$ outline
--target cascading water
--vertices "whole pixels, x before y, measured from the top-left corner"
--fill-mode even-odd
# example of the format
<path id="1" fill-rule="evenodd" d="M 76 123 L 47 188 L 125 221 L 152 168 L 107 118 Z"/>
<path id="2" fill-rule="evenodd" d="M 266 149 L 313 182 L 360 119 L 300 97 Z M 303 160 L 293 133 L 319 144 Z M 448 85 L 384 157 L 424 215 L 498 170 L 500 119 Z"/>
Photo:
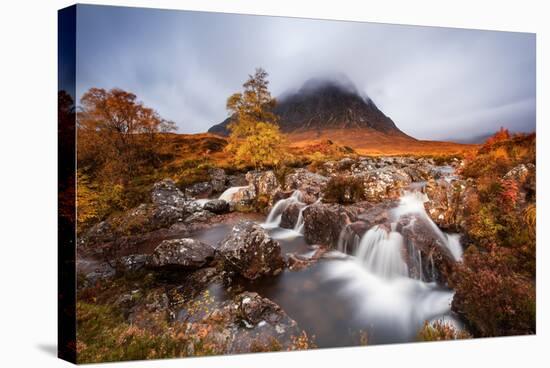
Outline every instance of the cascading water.
<path id="1" fill-rule="evenodd" d="M 304 231 L 304 222 L 303 213 L 305 209 L 309 207 L 309 205 L 305 205 L 301 208 L 300 209 L 299 214 L 295 225 L 293 230 L 298 233 L 303 235 Z M 320 203 L 321 199 L 320 197 L 314 204 Z"/>
<path id="2" fill-rule="evenodd" d="M 396 222 L 403 216 L 413 214 L 421 221 L 426 221 L 433 229 L 436 235 L 456 260 L 460 259 L 462 252 L 458 235 L 449 235 L 442 232 L 429 217 L 423 208 L 427 197 L 419 192 L 405 192 L 401 198 L 398 206 L 392 210 L 393 221 L 390 230 L 378 225 L 369 229 L 357 243 L 357 235 L 347 227 L 341 232 L 338 247 L 339 251 L 348 253 L 355 248 L 354 254 L 355 261 L 344 260 L 328 263 L 325 268 L 326 279 L 332 282 L 343 282 L 342 294 L 355 301 L 354 317 L 359 324 L 366 324 L 368 330 L 377 336 L 378 342 L 396 341 L 396 336 L 405 341 L 412 339 L 425 321 L 451 318 L 450 306 L 454 293 L 432 281 L 426 283 L 424 276 L 435 281 L 435 268 L 432 253 L 425 260 L 426 274 L 422 274 L 422 252 L 409 244 L 411 248 L 407 249 L 402 235 L 397 230 Z M 409 277 L 409 269 L 405 261 L 406 253 L 420 273 L 415 278 Z M 414 217 L 408 226 L 414 226 Z"/>
<path id="3" fill-rule="evenodd" d="M 305 206 L 301 201 L 302 196 L 300 191 L 296 190 L 292 194 L 291 196 L 285 199 L 280 200 L 274 205 L 269 213 L 265 222 L 262 226 L 265 228 L 275 228 L 280 226 L 281 221 L 283 212 L 287 209 L 289 205 L 296 203 Z"/>
<path id="4" fill-rule="evenodd" d="M 403 237 L 398 233 L 393 231 L 389 232 L 378 226 L 374 226 L 364 235 L 360 242 L 356 255 L 357 260 L 363 264 L 366 269 L 375 274 L 383 278 L 389 279 L 398 276 L 408 277 L 408 268 L 402 257 L 403 241 Z"/>
<path id="5" fill-rule="evenodd" d="M 463 251 L 462 246 L 460 242 L 460 234 L 446 234 L 447 240 L 447 247 L 452 255 L 455 261 L 460 261 L 462 258 Z"/>
<path id="6" fill-rule="evenodd" d="M 297 221 L 295 225 L 294 230 L 295 231 L 298 233 L 303 234 L 304 228 L 303 211 L 308 207 L 306 206 L 305 206 L 300 209 Z"/>
<path id="7" fill-rule="evenodd" d="M 440 239 L 441 243 L 453 257 L 455 261 L 459 261 L 462 257 L 463 250 L 460 241 L 460 236 L 457 234 L 447 234 L 440 230 L 439 228 L 428 215 L 423 204 L 429 200 L 426 194 L 416 191 L 406 191 L 399 200 L 399 204 L 392 212 L 395 222 L 404 215 L 415 214 L 430 226 L 436 236 Z"/>

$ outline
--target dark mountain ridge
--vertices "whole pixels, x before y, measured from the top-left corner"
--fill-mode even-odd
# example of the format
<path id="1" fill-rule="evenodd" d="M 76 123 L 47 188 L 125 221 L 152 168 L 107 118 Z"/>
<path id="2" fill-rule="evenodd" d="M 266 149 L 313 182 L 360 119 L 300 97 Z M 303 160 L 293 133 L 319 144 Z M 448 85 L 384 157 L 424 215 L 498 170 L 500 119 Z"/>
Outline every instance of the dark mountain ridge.
<path id="1" fill-rule="evenodd" d="M 393 121 L 382 112 L 369 97 L 360 95 L 355 86 L 347 80 L 321 79 L 310 79 L 299 90 L 284 95 L 278 102 L 273 112 L 279 116 L 279 126 L 284 133 L 295 133 L 307 131 L 320 131 L 332 129 L 371 129 L 385 134 L 409 137 L 398 128 Z M 229 134 L 227 127 L 233 117 L 229 117 L 221 123 L 210 128 L 208 132 L 225 136 Z"/>

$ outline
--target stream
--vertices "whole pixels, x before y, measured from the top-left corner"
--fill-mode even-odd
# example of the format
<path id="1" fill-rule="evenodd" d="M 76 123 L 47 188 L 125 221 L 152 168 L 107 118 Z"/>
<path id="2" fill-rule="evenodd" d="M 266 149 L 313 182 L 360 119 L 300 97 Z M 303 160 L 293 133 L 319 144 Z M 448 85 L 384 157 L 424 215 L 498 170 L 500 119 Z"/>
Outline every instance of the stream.
<path id="1" fill-rule="evenodd" d="M 285 270 L 277 276 L 253 281 L 238 281 L 244 290 L 256 292 L 280 305 L 290 317 L 311 336 L 315 336 L 315 342 L 318 347 L 340 347 L 357 345 L 361 334 L 366 332 L 369 345 L 407 342 L 414 341 L 419 330 L 425 321 L 443 320 L 461 329 L 461 323 L 453 316 L 450 307 L 454 293 L 445 286 L 432 281 L 424 281 L 421 275 L 418 279 L 410 277 L 407 263 L 403 259 L 404 243 L 402 235 L 396 231 L 392 222 L 392 231 L 387 231 L 378 226 L 371 227 L 361 238 L 352 239 L 357 243 L 353 248 L 341 240 L 337 251 L 332 251 L 310 266 L 299 271 Z M 262 225 L 281 245 L 282 254 L 293 253 L 310 256 L 313 249 L 304 241 L 302 210 L 307 207 L 301 200 L 299 192 L 295 192 L 292 196 L 276 203 Z M 414 185 L 401 196 L 398 206 L 392 210 L 393 221 L 397 222 L 401 216 L 413 213 L 429 223 L 448 251 L 456 260 L 460 260 L 462 253 L 459 235 L 443 233 L 425 212 L 423 202 L 428 199 Z M 194 233 L 194 238 L 214 245 L 221 241 L 231 229 L 230 225 L 222 224 Z M 302 205 L 299 217 L 293 229 L 284 229 L 279 226 L 283 210 L 293 202 Z M 209 293 L 220 302 L 231 297 L 221 284 L 215 283 L 209 285 Z M 238 189 L 230 188 L 228 193 L 222 194 L 228 200 Z M 353 254 L 345 254 L 346 249 L 354 249 Z"/>

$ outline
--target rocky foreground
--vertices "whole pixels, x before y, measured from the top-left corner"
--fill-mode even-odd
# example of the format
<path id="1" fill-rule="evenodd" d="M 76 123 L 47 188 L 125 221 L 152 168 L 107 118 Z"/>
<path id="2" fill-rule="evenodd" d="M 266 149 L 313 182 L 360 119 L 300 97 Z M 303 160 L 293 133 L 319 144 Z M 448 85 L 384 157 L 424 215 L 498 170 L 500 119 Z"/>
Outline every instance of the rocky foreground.
<path id="1" fill-rule="evenodd" d="M 156 183 L 151 190 L 151 201 L 97 224 L 80 236 L 78 244 L 78 288 L 83 300 L 90 298 L 115 306 L 125 323 L 151 333 L 184 328 L 187 338 L 181 344 L 185 346 L 179 355 L 195 355 L 306 348 L 313 346 L 296 322 L 272 301 L 247 290 L 240 290 L 234 280 L 276 277 L 286 269 L 297 272 L 320 259 L 332 249 L 353 255 L 358 240 L 375 224 L 389 231 L 394 226 L 402 234 L 408 247 L 404 257 L 409 267 L 410 277 L 444 283 L 456 258 L 440 244 L 444 241 L 426 220 L 415 214 L 402 217 L 396 225 L 389 216 L 405 190 L 419 190 L 425 197 L 424 207 L 429 218 L 441 229 L 462 234 L 466 241 L 469 233 L 470 202 L 479 194 L 474 181 L 461 179 L 460 172 L 462 163 L 458 158 L 438 166 L 429 158 L 381 157 L 328 161 L 312 169 L 296 168 L 281 176 L 272 171 L 253 171 L 240 175 L 227 175 L 222 169 L 211 169 L 210 180 L 179 189 L 170 178 Z M 300 200 L 288 203 L 281 212 L 279 226 L 293 229 L 301 220 L 304 238 L 314 251 L 313 257 L 284 253 L 280 246 L 258 222 L 242 218 L 252 213 L 267 214 L 278 201 L 291 197 L 297 190 Z M 207 244 L 192 237 L 197 232 L 220 224 L 229 224 L 233 227 L 218 244 Z M 527 174 L 534 171 L 534 166 L 520 165 L 505 175 L 528 188 Z M 232 298 L 223 302 L 208 296 L 208 287 L 215 281 L 221 283 Z M 218 196 L 231 187 L 231 195 Z"/>

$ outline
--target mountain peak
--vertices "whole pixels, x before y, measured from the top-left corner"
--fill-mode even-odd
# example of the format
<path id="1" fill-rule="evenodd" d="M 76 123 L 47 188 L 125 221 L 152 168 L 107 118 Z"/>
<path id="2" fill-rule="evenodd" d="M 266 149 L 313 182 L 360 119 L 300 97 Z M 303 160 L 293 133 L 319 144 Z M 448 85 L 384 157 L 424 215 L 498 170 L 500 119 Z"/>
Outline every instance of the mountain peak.
<path id="1" fill-rule="evenodd" d="M 406 136 L 402 131 L 398 129 L 394 122 L 381 111 L 377 107 L 371 99 L 360 93 L 352 81 L 344 75 L 336 74 L 307 80 L 299 89 L 287 92 L 278 98 L 278 103 L 273 112 L 279 116 L 279 124 L 282 131 L 286 133 L 309 131 L 320 131 L 330 129 L 371 129 L 386 134 L 394 134 Z M 223 122 L 210 128 L 209 132 L 223 135 L 227 135 L 227 124 L 231 121 L 231 117 Z"/>

